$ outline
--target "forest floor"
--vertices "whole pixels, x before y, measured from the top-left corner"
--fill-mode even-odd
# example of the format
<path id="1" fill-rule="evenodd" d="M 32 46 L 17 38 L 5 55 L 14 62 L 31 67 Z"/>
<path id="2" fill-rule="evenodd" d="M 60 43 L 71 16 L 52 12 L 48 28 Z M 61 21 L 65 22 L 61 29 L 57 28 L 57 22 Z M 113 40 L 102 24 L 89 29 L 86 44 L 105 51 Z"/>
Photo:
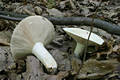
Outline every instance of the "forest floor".
<path id="1" fill-rule="evenodd" d="M 91 27 L 86 25 L 82 26 L 78 25 L 54 25 L 56 33 L 56 37 L 55 38 L 50 44 L 46 46 L 47 49 L 52 55 L 55 59 L 58 65 L 57 71 L 55 72 L 47 72 L 45 68 L 41 62 L 33 55 L 29 56 L 23 60 L 18 61 L 20 62 L 15 62 L 13 59 L 12 54 L 10 48 L 10 42 L 13 31 L 16 26 L 19 22 L 11 21 L 13 20 L 8 20 L 0 19 L 0 80 L 120 80 L 120 36 L 108 33 L 105 31 L 101 29 L 95 28 L 93 23 L 93 28 L 92 32 L 95 33 L 103 38 L 105 42 L 102 46 L 88 46 L 86 51 L 87 55 L 86 56 L 86 60 L 83 62 L 82 58 L 77 59 L 79 58 L 74 57 L 74 53 L 73 53 L 76 44 L 74 39 L 73 39 L 69 36 L 63 31 L 63 28 L 67 27 L 71 28 L 72 27 L 85 29 L 90 31 Z M 0 11 L 5 11 L 14 13 L 18 14 L 33 15 L 50 16 L 61 17 L 76 16 L 83 17 L 87 17 L 100 19 L 116 25 L 120 26 L 120 1 L 118 0 L 66 0 L 0 0 Z"/>

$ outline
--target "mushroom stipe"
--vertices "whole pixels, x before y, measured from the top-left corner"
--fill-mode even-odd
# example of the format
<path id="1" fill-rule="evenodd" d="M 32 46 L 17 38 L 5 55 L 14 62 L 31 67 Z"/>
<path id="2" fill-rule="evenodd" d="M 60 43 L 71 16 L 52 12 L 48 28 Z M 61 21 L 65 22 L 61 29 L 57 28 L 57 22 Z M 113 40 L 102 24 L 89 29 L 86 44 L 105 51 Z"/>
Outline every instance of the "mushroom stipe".
<path id="1" fill-rule="evenodd" d="M 31 16 L 29 17 L 28 17 L 24 19 L 18 24 L 14 30 L 11 40 L 11 45 L 10 43 L 11 49 L 11 51 L 13 56 L 16 61 L 23 58 L 28 55 L 32 54 L 36 56 L 42 63 L 46 68 L 48 71 L 52 69 L 54 70 L 57 69 L 57 64 L 53 57 L 52 56 L 47 50 L 44 46 L 48 44 L 54 39 L 55 35 L 54 27 L 52 23 L 50 21 L 43 17 L 39 16 Z"/>
<path id="2" fill-rule="evenodd" d="M 90 32 L 89 31 L 78 28 L 63 28 L 63 30 L 77 42 L 76 48 L 75 48 L 74 52 L 75 56 L 79 58 L 80 57 L 83 55 L 84 47 L 85 49 L 86 40 L 88 40 L 88 37 Z M 104 42 L 104 40 L 100 37 L 97 35 L 93 33 L 92 32 L 89 40 L 89 44 L 102 45 Z"/>

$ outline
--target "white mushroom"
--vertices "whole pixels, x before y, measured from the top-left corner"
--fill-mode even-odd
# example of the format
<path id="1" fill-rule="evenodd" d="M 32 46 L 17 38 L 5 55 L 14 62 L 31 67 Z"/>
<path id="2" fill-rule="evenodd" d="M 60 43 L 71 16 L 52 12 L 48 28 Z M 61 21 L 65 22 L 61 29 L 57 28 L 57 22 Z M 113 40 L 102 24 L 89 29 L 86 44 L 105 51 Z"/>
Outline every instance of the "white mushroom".
<path id="1" fill-rule="evenodd" d="M 76 57 L 82 56 L 82 54 L 84 50 L 86 42 L 87 39 L 88 41 L 88 37 L 90 32 L 89 31 L 78 28 L 63 28 L 63 30 L 77 42 L 77 45 L 74 51 Z M 93 44 L 97 45 L 95 44 L 102 45 L 104 41 L 101 37 L 100 37 L 97 35 L 93 33 L 91 33 L 89 40 L 89 44 Z"/>
<path id="2" fill-rule="evenodd" d="M 53 57 L 51 55 L 46 49 L 44 46 L 48 44 L 52 41 L 55 36 L 55 33 L 53 24 L 45 18 L 40 16 L 32 16 L 28 17 L 24 19 L 18 24 L 14 30 L 12 37 L 10 47 L 11 45 L 11 51 L 13 56 L 15 60 L 22 59 L 28 55 L 32 54 L 33 53 L 44 65 L 48 70 L 51 69 L 55 69 L 57 68 L 57 64 Z"/>

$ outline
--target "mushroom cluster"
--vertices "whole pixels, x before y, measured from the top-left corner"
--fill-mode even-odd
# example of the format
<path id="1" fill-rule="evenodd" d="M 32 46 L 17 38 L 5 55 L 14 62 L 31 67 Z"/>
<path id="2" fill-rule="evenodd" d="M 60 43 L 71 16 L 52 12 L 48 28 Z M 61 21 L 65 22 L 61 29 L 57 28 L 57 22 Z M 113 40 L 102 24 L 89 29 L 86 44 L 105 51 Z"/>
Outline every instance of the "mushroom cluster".
<path id="1" fill-rule="evenodd" d="M 45 47 L 48 44 L 54 39 L 55 35 L 54 27 L 52 23 L 50 21 L 43 17 L 39 16 L 31 16 L 24 19 L 18 24 L 14 30 L 11 40 L 11 45 L 10 43 L 11 49 L 11 51 L 13 56 L 15 60 L 23 59 L 24 58 L 28 55 L 34 54 L 37 58 L 41 61 L 48 71 L 52 69 L 52 70 L 56 70 L 57 68 L 57 64 L 53 57 L 47 50 Z M 89 31 L 78 28 L 63 28 L 63 30 L 77 42 L 77 45 L 74 52 L 76 57 L 78 57 L 82 56 L 86 41 L 88 38 L 90 32 Z M 93 33 L 92 32 L 89 40 L 89 44 L 93 44 L 102 45 L 104 41 L 102 38 L 97 35 Z"/>
<path id="2" fill-rule="evenodd" d="M 57 64 L 53 57 L 52 56 L 47 50 L 45 47 L 45 45 L 49 44 L 54 38 L 55 36 L 54 26 L 53 25 L 50 21 L 43 17 L 39 16 L 31 16 L 29 17 L 28 17 L 24 19 L 18 24 L 14 30 L 11 40 L 11 45 L 10 43 L 11 49 L 11 51 L 13 56 L 15 60 L 23 59 L 24 58 L 28 55 L 34 54 L 44 65 L 47 69 L 48 70 L 55 69 L 57 68 Z"/>

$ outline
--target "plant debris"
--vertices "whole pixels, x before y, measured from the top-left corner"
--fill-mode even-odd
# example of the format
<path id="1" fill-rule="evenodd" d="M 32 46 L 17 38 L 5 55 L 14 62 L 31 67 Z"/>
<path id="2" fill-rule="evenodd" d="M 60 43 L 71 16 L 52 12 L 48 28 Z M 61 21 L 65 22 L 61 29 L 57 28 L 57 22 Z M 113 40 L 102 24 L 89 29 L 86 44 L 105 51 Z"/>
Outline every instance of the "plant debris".
<path id="1" fill-rule="evenodd" d="M 115 60 L 111 60 L 99 61 L 92 59 L 88 60 L 83 64 L 83 65 L 77 77 L 80 79 L 86 79 L 84 78 L 92 79 L 96 79 L 101 78 L 101 77 L 106 75 L 106 74 L 110 73 L 115 70 L 117 65 L 118 65 L 119 62 Z"/>
<path id="2" fill-rule="evenodd" d="M 120 23 L 120 0 L 102 0 L 101 6 L 98 7 L 99 4 L 100 4 L 100 0 L 0 0 L 0 19 L 1 17 L 0 24 L 0 80 L 120 80 L 120 36 L 116 36 L 120 34 L 120 27 L 119 29 Z M 57 71 L 52 73 L 48 72 L 38 59 L 35 56 L 31 55 L 27 56 L 27 58 L 19 61 L 20 62 L 15 62 L 9 46 L 10 41 L 13 30 L 18 23 L 14 21 L 19 21 L 26 17 L 31 15 L 35 15 L 46 16 L 54 24 L 55 32 L 56 33 L 55 38 L 49 45 L 45 46 L 47 49 L 49 51 L 56 61 L 58 65 Z M 76 44 L 76 42 L 63 31 L 63 28 L 69 27 L 70 28 L 81 28 L 86 30 L 90 30 L 89 26 L 90 27 L 92 22 L 92 18 L 93 18 L 95 17 L 93 26 L 95 26 L 95 28 L 93 28 L 93 32 L 98 35 L 102 37 L 105 41 L 104 45 L 100 46 L 88 46 L 87 50 L 86 61 L 84 62 L 79 58 L 74 57 L 74 51 Z M 97 6 L 98 10 L 94 16 Z M 67 17 L 66 19 L 62 17 Z M 10 19 L 8 20 L 3 20 L 5 19 Z M 112 24 L 112 28 L 110 28 L 111 26 Z M 77 18 L 74 20 L 72 19 Z"/>

